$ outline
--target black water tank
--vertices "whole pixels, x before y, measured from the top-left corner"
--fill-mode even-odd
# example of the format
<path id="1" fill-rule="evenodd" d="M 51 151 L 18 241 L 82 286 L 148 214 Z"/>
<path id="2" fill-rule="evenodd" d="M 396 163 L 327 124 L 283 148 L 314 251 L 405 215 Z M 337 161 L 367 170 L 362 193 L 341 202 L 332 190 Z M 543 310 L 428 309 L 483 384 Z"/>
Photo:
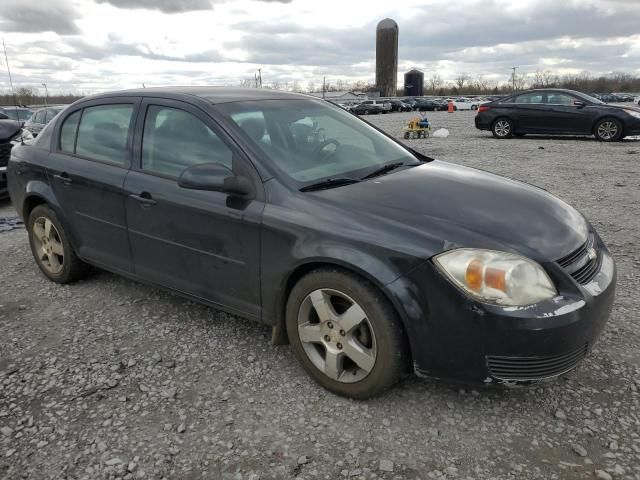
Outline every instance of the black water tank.
<path id="1" fill-rule="evenodd" d="M 423 96 L 424 73 L 416 69 L 412 69 L 404 74 L 404 95 L 409 96 Z"/>
<path id="2" fill-rule="evenodd" d="M 398 43 L 398 26 L 394 20 L 388 18 L 379 22 L 376 29 L 376 86 L 382 97 L 396 96 L 397 84 Z"/>

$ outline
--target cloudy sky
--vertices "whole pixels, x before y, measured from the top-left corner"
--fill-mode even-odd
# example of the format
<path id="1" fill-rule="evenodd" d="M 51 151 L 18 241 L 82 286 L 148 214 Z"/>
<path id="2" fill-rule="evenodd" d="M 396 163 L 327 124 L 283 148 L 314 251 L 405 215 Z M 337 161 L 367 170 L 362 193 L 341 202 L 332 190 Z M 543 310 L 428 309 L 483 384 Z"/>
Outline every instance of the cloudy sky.
<path id="1" fill-rule="evenodd" d="M 523 72 L 552 69 L 561 73 L 587 71 L 593 74 L 621 71 L 640 74 L 640 0 L 522 0 L 507 2 L 500 0 L 404 0 L 395 2 L 374 0 L 252 0 L 1 0 L 0 31 L 5 41 L 16 86 L 38 87 L 45 82 L 51 92 L 89 93 L 131 87 L 176 84 L 236 85 L 241 79 L 252 78 L 257 68 L 262 68 L 264 83 L 298 81 L 303 87 L 310 81 L 321 83 L 323 74 L 332 79 L 375 81 L 375 27 L 378 21 L 389 16 L 399 23 L 399 74 L 416 66 L 428 76 L 436 72 L 448 80 L 462 73 L 500 81 L 507 80 L 513 65 Z M 0 89 L 8 89 L 8 80 L 2 60 Z"/>

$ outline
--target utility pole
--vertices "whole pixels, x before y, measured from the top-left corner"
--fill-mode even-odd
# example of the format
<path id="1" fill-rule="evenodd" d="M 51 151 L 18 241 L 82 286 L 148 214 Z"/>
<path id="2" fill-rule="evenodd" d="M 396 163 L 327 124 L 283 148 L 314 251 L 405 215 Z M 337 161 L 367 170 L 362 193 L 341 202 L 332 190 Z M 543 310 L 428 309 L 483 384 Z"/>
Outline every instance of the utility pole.
<path id="1" fill-rule="evenodd" d="M 10 70 L 9 63 L 6 50 L 6 46 L 3 37 L 2 41 L 7 69 L 11 88 L 13 97 L 14 97 L 14 103 L 16 111 L 16 118 L 19 118 L 18 113 L 17 97 L 16 96 L 12 81 L 12 78 Z"/>
<path id="2" fill-rule="evenodd" d="M 516 69 L 519 67 L 512 67 L 513 72 L 512 75 L 512 80 L 513 90 L 515 93 L 516 89 Z"/>
<path id="3" fill-rule="evenodd" d="M 48 92 L 47 85 L 46 83 L 42 83 L 42 85 L 45 89 L 45 107 L 48 106 Z"/>
<path id="4" fill-rule="evenodd" d="M 258 72 L 259 88 L 262 88 L 262 82 L 261 67 L 260 69 L 259 67 Z"/>
<path id="5" fill-rule="evenodd" d="M 326 83 L 326 76 L 323 76 L 323 81 L 322 94 L 322 98 L 325 99 Z"/>

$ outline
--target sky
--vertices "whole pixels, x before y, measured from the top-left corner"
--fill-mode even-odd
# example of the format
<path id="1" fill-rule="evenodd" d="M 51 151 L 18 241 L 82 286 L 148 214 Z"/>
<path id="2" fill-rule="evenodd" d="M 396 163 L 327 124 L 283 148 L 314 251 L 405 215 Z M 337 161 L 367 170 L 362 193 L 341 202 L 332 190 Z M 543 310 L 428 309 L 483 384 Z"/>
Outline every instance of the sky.
<path id="1" fill-rule="evenodd" d="M 45 82 L 50 93 L 93 93 L 141 86 L 178 85 L 238 85 L 242 79 L 253 79 L 257 68 L 262 68 L 263 83 L 296 81 L 302 87 L 321 84 L 324 75 L 330 82 L 359 80 L 375 82 L 375 26 L 381 20 L 389 16 L 399 24 L 399 86 L 404 72 L 414 67 L 424 71 L 426 79 L 436 72 L 444 79 L 454 79 L 462 73 L 492 81 L 507 81 L 514 65 L 523 73 L 549 69 L 559 73 L 590 72 L 593 76 L 618 70 L 640 75 L 640 0 L 427 0 L 378 1 L 344 0 L 99 0 L 0 0 L 0 35 L 4 38 L 15 87 L 28 87 L 42 90 Z M 10 87 L 3 57 L 0 75 L 0 89 L 6 91 Z"/>

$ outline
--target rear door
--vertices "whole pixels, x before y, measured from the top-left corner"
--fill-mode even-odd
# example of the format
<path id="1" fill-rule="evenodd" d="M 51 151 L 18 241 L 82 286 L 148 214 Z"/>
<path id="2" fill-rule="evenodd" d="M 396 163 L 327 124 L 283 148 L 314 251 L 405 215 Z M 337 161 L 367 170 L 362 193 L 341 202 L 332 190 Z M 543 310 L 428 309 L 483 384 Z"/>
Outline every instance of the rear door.
<path id="1" fill-rule="evenodd" d="M 107 267 L 127 272 L 133 271 L 127 235 L 123 186 L 131 161 L 131 145 L 139 98 L 125 97 L 114 97 L 85 103 L 65 113 L 61 122 L 57 122 L 54 134 L 57 141 L 48 160 L 47 171 L 53 190 L 65 217 L 70 226 L 77 253 L 82 257 Z"/>
<path id="2" fill-rule="evenodd" d="M 197 107 L 180 101 L 159 99 L 145 99 L 137 125 L 135 142 L 136 162 L 125 183 L 127 220 L 132 254 L 137 275 L 152 282 L 196 296 L 250 317 L 259 317 L 261 309 L 259 255 L 261 215 L 265 205 L 261 199 L 236 197 L 220 192 L 185 189 L 178 185 L 177 178 L 184 169 L 195 164 L 214 162 L 223 164 L 237 173 L 252 179 L 256 189 L 261 193 L 262 185 L 252 167 L 239 149 L 208 115 Z"/>
<path id="3" fill-rule="evenodd" d="M 529 92 L 515 97 L 513 103 L 511 103 L 516 132 L 527 133 L 543 133 L 548 130 L 548 119 L 550 111 L 550 107 L 545 104 L 545 92 Z"/>

